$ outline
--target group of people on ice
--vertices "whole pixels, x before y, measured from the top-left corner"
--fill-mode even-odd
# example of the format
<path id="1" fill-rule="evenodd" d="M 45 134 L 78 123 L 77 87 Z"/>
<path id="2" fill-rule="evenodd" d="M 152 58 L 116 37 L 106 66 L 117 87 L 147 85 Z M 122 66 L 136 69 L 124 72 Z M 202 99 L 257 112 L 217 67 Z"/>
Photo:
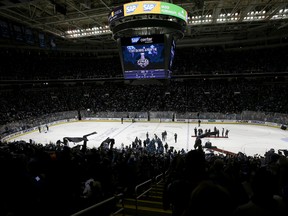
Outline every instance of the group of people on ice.
<path id="1" fill-rule="evenodd" d="M 222 130 L 221 135 L 223 136 L 220 136 L 220 131 L 215 125 L 213 131 L 209 128 L 209 129 L 206 128 L 203 132 L 203 129 L 202 128 L 198 128 L 198 130 L 196 126 L 194 129 L 194 136 L 197 137 L 201 136 L 206 137 L 214 136 L 216 137 L 224 137 L 228 138 L 229 130 L 227 129 L 222 128 Z"/>

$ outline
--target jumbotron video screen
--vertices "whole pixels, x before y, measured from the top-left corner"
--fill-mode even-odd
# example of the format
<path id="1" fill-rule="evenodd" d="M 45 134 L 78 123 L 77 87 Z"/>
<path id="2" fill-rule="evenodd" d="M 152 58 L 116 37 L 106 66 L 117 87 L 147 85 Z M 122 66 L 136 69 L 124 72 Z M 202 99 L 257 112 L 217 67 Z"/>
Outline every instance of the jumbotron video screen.
<path id="1" fill-rule="evenodd" d="M 124 79 L 131 79 L 152 78 L 161 79 L 170 77 L 170 72 L 166 66 L 168 61 L 165 57 L 165 35 L 150 35 L 148 36 L 137 36 L 131 37 L 121 38 L 121 55 L 122 63 L 124 74 Z M 170 55 L 168 59 L 170 59 Z"/>

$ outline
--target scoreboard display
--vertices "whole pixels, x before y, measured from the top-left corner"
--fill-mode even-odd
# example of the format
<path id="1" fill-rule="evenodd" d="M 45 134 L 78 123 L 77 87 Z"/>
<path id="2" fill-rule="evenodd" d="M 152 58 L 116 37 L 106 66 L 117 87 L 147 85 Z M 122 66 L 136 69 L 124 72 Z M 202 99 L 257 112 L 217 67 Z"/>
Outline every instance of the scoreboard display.
<path id="1" fill-rule="evenodd" d="M 171 69 L 172 61 L 174 54 L 174 47 L 172 52 L 171 47 L 172 49 L 173 45 L 166 46 L 168 39 L 167 41 L 166 35 L 151 35 L 141 36 L 127 37 L 119 39 L 118 40 L 119 51 L 122 64 L 123 74 L 125 79 L 137 79 L 150 78 L 161 79 L 170 78 L 171 74 Z"/>
<path id="2" fill-rule="evenodd" d="M 166 78 L 165 63 L 164 35 L 152 35 L 148 36 L 139 36 L 127 38 L 121 38 L 121 53 L 124 70 L 124 78 L 128 79 L 141 78 Z"/>

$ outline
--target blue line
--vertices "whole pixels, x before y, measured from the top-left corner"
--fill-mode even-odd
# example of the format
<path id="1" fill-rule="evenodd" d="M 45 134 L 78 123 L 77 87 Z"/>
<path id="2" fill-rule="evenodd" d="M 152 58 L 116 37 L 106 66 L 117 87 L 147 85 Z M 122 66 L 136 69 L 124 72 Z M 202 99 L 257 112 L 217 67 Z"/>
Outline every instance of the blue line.
<path id="1" fill-rule="evenodd" d="M 161 122 L 159 122 L 153 132 L 154 135 L 155 133 L 155 132 L 158 128 Z"/>
<path id="2" fill-rule="evenodd" d="M 113 136 L 116 137 L 117 136 L 129 127 L 134 123 L 130 123 L 129 125 L 124 128 L 116 134 Z"/>
<path id="3" fill-rule="evenodd" d="M 188 123 L 187 130 L 187 140 L 186 149 L 188 152 L 189 142 L 189 136 L 190 138 L 189 134 L 190 128 L 189 130 L 190 124 L 189 125 L 189 120 L 188 118 L 188 122 L 187 125 Z"/>

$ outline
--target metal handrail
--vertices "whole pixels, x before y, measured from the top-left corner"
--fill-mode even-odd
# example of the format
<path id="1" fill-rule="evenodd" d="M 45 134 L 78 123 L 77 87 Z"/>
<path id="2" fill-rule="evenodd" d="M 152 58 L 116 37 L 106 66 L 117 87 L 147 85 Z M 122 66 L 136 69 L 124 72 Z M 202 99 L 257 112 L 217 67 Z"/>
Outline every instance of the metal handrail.
<path id="1" fill-rule="evenodd" d="M 118 194 L 114 196 L 100 202 L 86 208 L 75 213 L 69 216 L 79 216 L 84 215 L 84 214 L 93 210 L 99 207 L 116 199 L 120 197 L 123 197 L 123 193 L 119 193 L 121 194 Z M 116 212 L 112 213 L 112 215 L 116 215 L 118 213 L 124 210 L 123 201 L 122 203 L 122 208 L 118 209 Z"/>
<path id="2" fill-rule="evenodd" d="M 162 176 L 165 174 L 162 173 L 158 175 L 155 177 L 155 181 L 157 185 L 158 184 L 163 180 Z M 158 180 L 160 177 L 161 179 L 158 181 Z"/>
<path id="3" fill-rule="evenodd" d="M 135 194 L 136 196 L 135 201 L 136 213 L 137 216 L 138 212 L 138 199 L 150 191 L 152 187 L 150 185 L 150 188 L 142 193 L 138 196 L 137 197 L 138 189 L 143 186 L 148 184 L 149 183 L 153 184 L 152 183 L 152 179 L 150 179 L 140 184 L 135 187 Z"/>
<path id="4" fill-rule="evenodd" d="M 135 188 L 135 192 L 136 198 L 135 198 L 136 216 L 138 213 L 138 199 L 145 195 L 147 193 L 152 189 L 152 183 L 155 182 L 158 184 L 163 180 L 162 178 L 163 174 L 159 174 L 154 178 L 154 182 L 152 178 L 142 183 L 138 184 Z M 101 206 L 114 200 L 124 196 L 124 194 L 122 193 L 120 193 L 116 195 L 100 202 L 86 208 L 75 213 L 69 216 L 80 216 L 84 215 L 84 214 L 96 209 L 96 208 L 101 207 Z M 141 187 L 146 186 L 150 183 L 150 187 L 139 195 L 137 196 L 139 188 L 143 188 Z M 124 203 L 122 198 L 122 204 L 121 202 L 122 207 L 120 208 L 115 212 L 111 214 L 111 216 L 115 215 L 123 211 L 124 209 Z"/>
<path id="5" fill-rule="evenodd" d="M 136 215 L 138 215 L 138 200 L 152 189 L 153 178 L 151 179 L 150 179 L 140 184 L 135 187 L 135 195 L 136 195 L 135 199 Z M 139 195 L 137 197 L 138 191 L 138 189 L 142 187 L 142 186 L 146 186 L 149 182 L 150 183 L 150 187 Z M 161 178 L 158 182 L 157 180 L 164 175 L 163 174 L 163 173 L 160 174 L 155 177 L 155 181 L 157 185 L 158 184 L 163 180 Z"/>

